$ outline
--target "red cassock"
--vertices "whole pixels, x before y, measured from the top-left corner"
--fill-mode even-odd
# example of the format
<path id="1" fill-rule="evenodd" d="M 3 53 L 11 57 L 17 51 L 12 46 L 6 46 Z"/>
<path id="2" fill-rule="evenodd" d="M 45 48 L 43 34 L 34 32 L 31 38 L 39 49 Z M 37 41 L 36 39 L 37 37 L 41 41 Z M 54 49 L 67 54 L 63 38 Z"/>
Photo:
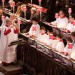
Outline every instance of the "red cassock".
<path id="1" fill-rule="evenodd" d="M 19 29 L 17 28 L 15 29 L 14 30 L 15 35 L 16 34 L 19 33 Z"/>
<path id="2" fill-rule="evenodd" d="M 7 46 L 12 42 L 16 40 L 18 40 L 18 35 L 19 29 L 17 28 L 13 29 L 15 28 L 12 28 L 8 29 L 10 28 L 6 26 L 6 27 L 3 33 L 4 33 L 5 37 L 4 35 L 5 39 L 6 40 L 4 40 L 6 44 L 4 46 L 2 58 L 2 61 L 8 63 L 14 62 L 16 58 L 16 50 L 15 52 L 16 45 L 14 46 L 9 46 L 11 47 Z"/>
<path id="3" fill-rule="evenodd" d="M 4 35 L 8 35 L 11 31 L 10 29 L 6 30 L 5 28 Z"/>

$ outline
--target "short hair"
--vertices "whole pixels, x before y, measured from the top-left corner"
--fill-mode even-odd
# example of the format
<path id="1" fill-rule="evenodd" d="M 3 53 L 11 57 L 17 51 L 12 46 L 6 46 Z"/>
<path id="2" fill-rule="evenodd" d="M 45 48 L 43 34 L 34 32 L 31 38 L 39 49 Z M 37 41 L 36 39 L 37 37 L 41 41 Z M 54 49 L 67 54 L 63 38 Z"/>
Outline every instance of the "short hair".
<path id="1" fill-rule="evenodd" d="M 56 33 L 52 33 L 54 34 L 52 35 L 56 37 L 58 35 Z"/>
<path id="2" fill-rule="evenodd" d="M 75 31 L 70 34 L 75 37 Z"/>
<path id="3" fill-rule="evenodd" d="M 67 13 L 65 9 L 60 9 L 59 12 L 62 11 L 64 14 L 65 16 L 66 14 Z"/>
<path id="4" fill-rule="evenodd" d="M 17 7 L 22 5 L 23 3 L 22 2 L 18 2 L 16 5 Z"/>
<path id="5" fill-rule="evenodd" d="M 46 28 L 43 26 L 40 27 L 41 30 L 45 30 L 46 32 Z"/>
<path id="6" fill-rule="evenodd" d="M 30 20 L 38 22 L 38 19 L 35 17 L 34 17 Z"/>
<path id="7" fill-rule="evenodd" d="M 58 34 L 57 36 L 60 38 L 62 38 L 62 35 Z"/>

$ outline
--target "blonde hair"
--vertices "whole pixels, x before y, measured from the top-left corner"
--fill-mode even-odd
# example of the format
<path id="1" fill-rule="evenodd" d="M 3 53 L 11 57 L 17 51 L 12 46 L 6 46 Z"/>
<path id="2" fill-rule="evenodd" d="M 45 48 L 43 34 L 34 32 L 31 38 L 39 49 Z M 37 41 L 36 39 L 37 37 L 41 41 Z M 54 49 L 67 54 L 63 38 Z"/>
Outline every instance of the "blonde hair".
<path id="1" fill-rule="evenodd" d="M 17 10 L 15 14 L 19 16 L 20 16 L 20 15 L 22 11 L 21 10 L 21 6 L 19 6 L 18 5 Z"/>

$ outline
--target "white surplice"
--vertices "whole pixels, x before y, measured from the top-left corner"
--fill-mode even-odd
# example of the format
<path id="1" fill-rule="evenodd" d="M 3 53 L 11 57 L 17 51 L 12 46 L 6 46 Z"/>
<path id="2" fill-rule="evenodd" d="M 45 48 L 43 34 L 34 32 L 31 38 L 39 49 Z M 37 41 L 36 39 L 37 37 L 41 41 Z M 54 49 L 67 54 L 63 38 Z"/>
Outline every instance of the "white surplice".
<path id="1" fill-rule="evenodd" d="M 56 46 L 56 50 L 60 52 L 64 52 L 64 44 L 61 40 L 61 42 L 59 41 Z"/>
<path id="2" fill-rule="evenodd" d="M 5 18 L 3 22 L 2 23 L 1 28 L 1 32 L 0 45 L 0 59 L 2 62 L 3 53 L 5 48 L 6 42 L 6 35 L 5 37 L 4 32 L 5 28 L 6 20 Z"/>
<path id="3" fill-rule="evenodd" d="M 40 34 L 38 35 L 36 39 L 43 43 L 47 44 L 48 40 L 48 35 L 46 33 L 42 35 Z"/>
<path id="4" fill-rule="evenodd" d="M 50 37 L 50 35 L 48 35 L 47 46 L 48 44 L 51 48 L 52 44 L 52 40 L 53 41 Z"/>
<path id="5" fill-rule="evenodd" d="M 36 24 L 32 24 L 31 29 L 30 27 L 29 33 L 30 37 L 32 35 L 38 36 L 38 35 L 40 32 L 40 25 L 38 24 L 34 25 Z M 37 29 L 33 30 L 33 28 L 34 27 Z"/>
<path id="6" fill-rule="evenodd" d="M 74 25 L 70 23 L 68 23 L 68 26 L 67 24 L 66 29 L 70 31 L 71 32 L 75 31 L 74 30 Z"/>
<path id="7" fill-rule="evenodd" d="M 68 47 L 68 43 L 64 49 L 64 53 L 68 53 L 70 56 L 72 49 L 69 49 Z"/>
<path id="8" fill-rule="evenodd" d="M 56 46 L 59 41 L 56 39 L 52 41 L 52 48 L 56 49 Z"/>
<path id="9" fill-rule="evenodd" d="M 71 54 L 71 59 L 72 57 L 75 61 L 75 43 L 74 43 Z"/>
<path id="10" fill-rule="evenodd" d="M 15 46 L 12 46 L 8 47 L 9 44 L 16 39 L 15 36 L 14 30 L 15 29 L 11 28 L 11 32 L 9 34 L 5 35 L 4 34 L 4 32 L 3 32 L 2 36 L 3 34 L 4 36 L 3 37 L 5 38 L 4 42 L 5 40 L 5 44 L 2 44 L 4 47 L 2 51 L 3 55 L 2 53 L 2 61 L 8 63 L 14 62 L 16 58 L 16 53 Z M 4 30 L 6 29 L 7 31 L 8 28 L 10 28 L 5 26 Z M 1 41 L 2 41 L 2 40 L 1 39 Z"/>
<path id="11" fill-rule="evenodd" d="M 66 27 L 68 23 L 68 19 L 66 17 L 62 18 L 61 19 L 60 17 L 55 20 L 57 21 L 52 22 L 52 24 L 57 25 L 58 28 L 66 28 Z"/>

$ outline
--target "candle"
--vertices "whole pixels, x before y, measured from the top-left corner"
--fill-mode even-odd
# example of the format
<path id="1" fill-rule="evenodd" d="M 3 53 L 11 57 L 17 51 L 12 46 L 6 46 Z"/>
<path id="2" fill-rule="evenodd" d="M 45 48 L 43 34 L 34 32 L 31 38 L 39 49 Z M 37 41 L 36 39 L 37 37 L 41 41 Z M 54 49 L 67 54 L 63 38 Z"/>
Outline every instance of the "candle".
<path id="1" fill-rule="evenodd" d="M 32 0 L 31 0 L 31 4 L 32 4 Z"/>
<path id="2" fill-rule="evenodd" d="M 15 2 L 12 3 L 13 7 L 13 12 L 14 14 L 15 6 Z"/>
<path id="3" fill-rule="evenodd" d="M 40 7 L 40 21 L 42 21 L 42 7 Z"/>
<path id="4" fill-rule="evenodd" d="M 19 33 L 20 31 L 20 27 L 21 21 L 19 17 L 18 19 L 18 23 Z"/>
<path id="5" fill-rule="evenodd" d="M 42 0 L 37 0 L 39 1 L 40 11 L 40 22 L 42 19 L 42 9 L 41 4 Z"/>
<path id="6" fill-rule="evenodd" d="M 42 2 L 42 0 L 37 0 L 40 2 Z"/>
<path id="7" fill-rule="evenodd" d="M 3 10 L 4 8 L 4 4 L 5 0 L 2 0 Z"/>
<path id="8" fill-rule="evenodd" d="M 69 16 L 70 16 L 72 12 L 72 8 L 69 8 L 68 10 Z"/>
<path id="9" fill-rule="evenodd" d="M 42 0 L 38 0 L 39 2 L 39 6 L 41 6 L 41 4 Z"/>
<path id="10" fill-rule="evenodd" d="M 5 0 L 2 0 L 2 2 L 5 2 Z"/>

